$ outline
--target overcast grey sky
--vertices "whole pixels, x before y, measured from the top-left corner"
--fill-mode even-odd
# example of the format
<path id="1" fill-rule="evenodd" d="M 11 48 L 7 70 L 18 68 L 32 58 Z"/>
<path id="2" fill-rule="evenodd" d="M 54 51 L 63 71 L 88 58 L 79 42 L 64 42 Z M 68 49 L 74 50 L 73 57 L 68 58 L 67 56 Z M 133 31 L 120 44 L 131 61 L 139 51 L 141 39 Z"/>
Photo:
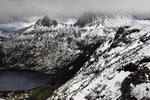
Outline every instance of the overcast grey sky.
<path id="1" fill-rule="evenodd" d="M 129 12 L 136 13 L 145 14 L 149 15 L 150 11 L 150 0 L 0 0 L 0 25 L 4 25 L 13 26 L 18 28 L 32 24 L 34 22 L 39 18 L 45 15 L 48 15 L 50 18 L 55 19 L 59 21 L 65 21 L 79 17 L 83 12 L 91 10 L 96 11 L 104 11 L 109 12 L 116 11 L 125 12 Z"/>

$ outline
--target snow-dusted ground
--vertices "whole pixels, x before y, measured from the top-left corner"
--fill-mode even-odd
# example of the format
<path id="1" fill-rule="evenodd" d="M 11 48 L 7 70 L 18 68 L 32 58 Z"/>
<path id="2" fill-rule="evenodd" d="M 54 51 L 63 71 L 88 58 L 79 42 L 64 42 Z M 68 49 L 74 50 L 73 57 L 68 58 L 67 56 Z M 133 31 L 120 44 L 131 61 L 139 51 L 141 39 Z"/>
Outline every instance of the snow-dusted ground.
<path id="1" fill-rule="evenodd" d="M 47 100 L 55 100 L 59 99 L 70 100 L 116 100 L 118 99 L 125 100 L 133 99 L 133 97 L 139 100 L 143 99 L 144 98 L 150 99 L 150 92 L 149 87 L 150 83 L 150 76 L 147 76 L 149 81 L 143 81 L 135 84 L 129 83 L 129 85 L 132 85 L 127 89 L 130 90 L 129 94 L 126 96 L 130 97 L 128 98 L 121 93 L 124 93 L 123 87 L 126 85 L 122 82 L 126 82 L 126 78 L 131 74 L 137 73 L 137 70 L 140 70 L 146 67 L 150 68 L 149 65 L 149 60 L 144 62 L 142 59 L 150 57 L 150 25 L 149 21 L 132 20 L 123 20 L 119 19 L 121 24 L 117 25 L 118 28 L 118 26 L 122 26 L 125 31 L 121 33 L 120 31 L 119 35 L 117 39 L 115 39 L 117 32 L 111 28 L 112 25 L 109 26 L 109 29 L 105 27 L 106 28 L 101 28 L 93 29 L 91 33 L 93 33 L 97 35 L 100 35 L 103 40 L 103 44 L 95 51 L 91 57 L 91 59 L 87 62 L 85 64 L 78 72 L 74 77 L 74 78 L 70 80 L 54 92 L 54 95 Z M 136 69 L 131 70 L 132 68 L 136 66 L 137 64 L 138 68 Z M 135 66 L 131 66 L 130 63 L 135 64 Z M 124 25 L 129 26 L 128 28 L 125 28 Z M 112 44 L 114 44 L 117 46 L 112 46 Z M 109 31 L 101 31 L 104 30 L 104 29 Z M 115 23 L 118 24 L 118 22 Z M 137 30 L 135 31 L 132 30 Z"/>
<path id="2" fill-rule="evenodd" d="M 12 32 L 4 32 L 0 31 L 0 38 L 11 38 L 17 36 Z"/>
<path id="3" fill-rule="evenodd" d="M 149 91 L 150 87 L 150 83 L 144 83 L 131 87 L 134 89 L 131 91 L 131 95 L 135 96 L 137 99 L 138 100 L 140 100 L 144 97 L 150 98 L 150 92 Z"/>

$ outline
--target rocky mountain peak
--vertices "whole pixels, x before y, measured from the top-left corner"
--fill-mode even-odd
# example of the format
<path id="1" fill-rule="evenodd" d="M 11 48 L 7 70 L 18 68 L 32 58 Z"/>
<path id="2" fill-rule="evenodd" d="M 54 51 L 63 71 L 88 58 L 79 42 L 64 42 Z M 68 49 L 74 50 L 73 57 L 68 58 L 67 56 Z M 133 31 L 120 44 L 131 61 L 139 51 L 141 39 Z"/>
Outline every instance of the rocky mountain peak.
<path id="1" fill-rule="evenodd" d="M 74 25 L 75 26 L 84 27 L 85 25 L 90 23 L 94 21 L 95 19 L 96 21 L 97 16 L 96 18 L 97 15 L 93 13 L 87 13 L 87 12 L 83 14 Z"/>
<path id="2" fill-rule="evenodd" d="M 38 20 L 35 24 L 35 28 L 43 26 L 45 27 L 56 26 L 57 26 L 58 23 L 57 22 L 54 18 L 54 20 L 50 19 L 46 14 L 43 18 Z"/>
<path id="3" fill-rule="evenodd" d="M 81 27 L 90 26 L 111 26 L 117 23 L 120 27 L 121 22 L 122 24 L 126 23 L 123 21 L 129 22 L 129 20 L 132 20 L 132 16 L 128 15 L 120 14 L 115 14 L 101 13 L 97 12 L 95 13 L 87 12 L 83 14 L 74 25 L 75 26 Z"/>
<path id="4" fill-rule="evenodd" d="M 48 16 L 46 14 L 43 18 L 43 20 L 50 20 Z"/>

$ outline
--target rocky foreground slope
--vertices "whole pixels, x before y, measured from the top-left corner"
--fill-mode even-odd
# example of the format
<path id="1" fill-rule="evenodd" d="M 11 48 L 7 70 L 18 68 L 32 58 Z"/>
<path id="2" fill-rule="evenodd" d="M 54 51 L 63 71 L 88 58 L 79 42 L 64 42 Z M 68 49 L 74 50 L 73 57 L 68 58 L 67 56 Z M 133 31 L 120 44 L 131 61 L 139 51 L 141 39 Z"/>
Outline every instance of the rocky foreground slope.
<path id="1" fill-rule="evenodd" d="M 60 86 L 53 94 L 49 96 L 48 100 L 138 100 L 150 100 L 150 71 L 149 67 L 150 57 L 149 45 L 150 41 L 150 21 L 135 20 L 131 16 L 117 15 L 111 15 L 87 13 L 80 18 L 74 25 L 67 25 L 58 23 L 54 20 L 50 20 L 47 16 L 42 19 L 38 20 L 36 24 L 29 27 L 23 31 L 23 34 L 13 38 L 1 41 L 0 46 L 0 59 L 1 69 L 13 68 L 18 69 L 26 69 L 40 71 L 46 73 L 55 74 L 51 84 L 54 86 Z"/>
<path id="2" fill-rule="evenodd" d="M 149 21 L 128 20 L 124 21 L 129 23 L 124 24 L 120 24 L 118 29 L 115 25 L 115 23 L 110 27 L 101 27 L 95 28 L 90 32 L 96 31 L 95 33 L 100 36 L 100 39 L 102 39 L 102 43 L 93 53 L 90 58 L 84 65 L 76 74 L 73 78 L 66 83 L 54 92 L 53 96 L 51 96 L 48 100 L 84 100 L 149 100 L 150 98 L 150 71 L 149 67 L 150 57 L 150 26 Z M 117 20 L 116 23 L 118 24 Z"/>

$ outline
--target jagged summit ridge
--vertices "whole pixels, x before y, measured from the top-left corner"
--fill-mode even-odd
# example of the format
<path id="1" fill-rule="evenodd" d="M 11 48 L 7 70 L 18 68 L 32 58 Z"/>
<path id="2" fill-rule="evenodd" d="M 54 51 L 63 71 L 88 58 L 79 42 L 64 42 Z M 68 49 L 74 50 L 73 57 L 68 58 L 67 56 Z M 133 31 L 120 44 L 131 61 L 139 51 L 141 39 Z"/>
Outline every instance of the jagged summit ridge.
<path id="1" fill-rule="evenodd" d="M 93 13 L 84 13 L 78 20 L 74 25 L 75 26 L 83 27 L 87 24 L 89 24 L 93 22 L 98 20 L 98 15 Z"/>
<path id="2" fill-rule="evenodd" d="M 131 24 L 133 20 L 133 19 L 131 15 L 125 15 L 119 14 L 115 15 L 115 14 L 97 13 L 91 13 L 87 12 L 89 13 L 84 13 L 77 21 L 74 25 L 77 29 L 77 27 L 80 28 L 97 27 L 101 28 L 106 27 L 116 27 L 129 25 L 129 23 Z M 63 24 L 59 23 L 54 19 L 55 20 L 50 19 L 47 15 L 45 16 L 41 19 L 40 19 L 33 25 L 23 32 L 23 33 L 35 31 L 47 30 L 60 28 L 60 26 L 63 27 L 67 25 L 68 24 Z"/>
<path id="3" fill-rule="evenodd" d="M 34 26 L 36 28 L 44 26 L 43 27 L 57 26 L 58 23 L 57 22 L 54 18 L 54 20 L 50 19 L 46 14 L 42 19 L 40 19 L 36 22 Z"/>
<path id="4" fill-rule="evenodd" d="M 113 26 L 111 25 L 119 26 L 123 23 L 124 24 L 125 22 L 124 21 L 128 22 L 132 20 L 133 18 L 131 15 L 127 14 L 128 15 L 120 14 L 115 14 L 99 13 L 93 13 L 87 12 L 89 13 L 84 13 L 78 20 L 74 25 L 75 26 L 81 27 L 90 26 L 90 27 L 93 26 Z M 117 25 L 118 23 L 119 25 Z"/>
<path id="5" fill-rule="evenodd" d="M 149 89 L 150 85 L 150 72 L 149 68 L 150 62 L 150 53 L 149 51 L 150 45 L 149 46 L 150 41 L 150 25 L 146 22 L 134 20 L 131 27 L 130 24 L 126 26 L 121 26 L 118 28 L 116 27 L 117 30 L 106 27 L 102 28 L 97 27 L 99 28 L 91 27 L 94 29 L 89 33 L 95 32 L 95 34 L 99 34 L 101 35 L 102 43 L 96 51 L 94 52 L 89 61 L 87 61 L 84 65 L 77 73 L 74 77 L 54 92 L 55 95 L 53 95 L 47 100 L 54 100 L 61 99 L 70 100 L 68 99 L 77 100 L 79 99 L 84 100 L 145 100 L 150 98 L 150 93 Z M 120 17 L 119 16 L 118 22 L 120 19 L 120 23 L 117 22 L 115 18 L 114 17 L 114 21 L 116 21 L 116 25 L 123 25 L 121 21 L 125 22 L 124 18 Z M 101 31 L 102 29 L 106 31 Z M 113 22 L 112 20 L 109 21 Z"/>
<path id="6" fill-rule="evenodd" d="M 86 14 L 77 21 L 77 27 L 70 26 L 64 25 L 63 26 L 59 25 L 55 27 L 51 27 L 51 20 L 46 16 L 42 19 L 40 19 L 37 23 L 39 26 L 35 28 L 31 26 L 28 30 L 29 34 L 24 34 L 14 38 L 7 41 L 2 41 L 0 48 L 1 60 L 0 58 L 1 66 L 10 68 L 27 69 L 39 71 L 52 74 L 56 76 L 52 82 L 52 85 L 55 85 L 58 89 L 57 84 L 63 85 L 52 94 L 48 93 L 49 100 L 80 100 L 137 100 L 145 100 L 150 98 L 150 72 L 149 68 L 150 62 L 150 26 L 149 21 L 145 22 L 139 20 L 132 20 L 131 16 L 116 15 L 96 14 L 90 13 L 92 14 Z"/>

